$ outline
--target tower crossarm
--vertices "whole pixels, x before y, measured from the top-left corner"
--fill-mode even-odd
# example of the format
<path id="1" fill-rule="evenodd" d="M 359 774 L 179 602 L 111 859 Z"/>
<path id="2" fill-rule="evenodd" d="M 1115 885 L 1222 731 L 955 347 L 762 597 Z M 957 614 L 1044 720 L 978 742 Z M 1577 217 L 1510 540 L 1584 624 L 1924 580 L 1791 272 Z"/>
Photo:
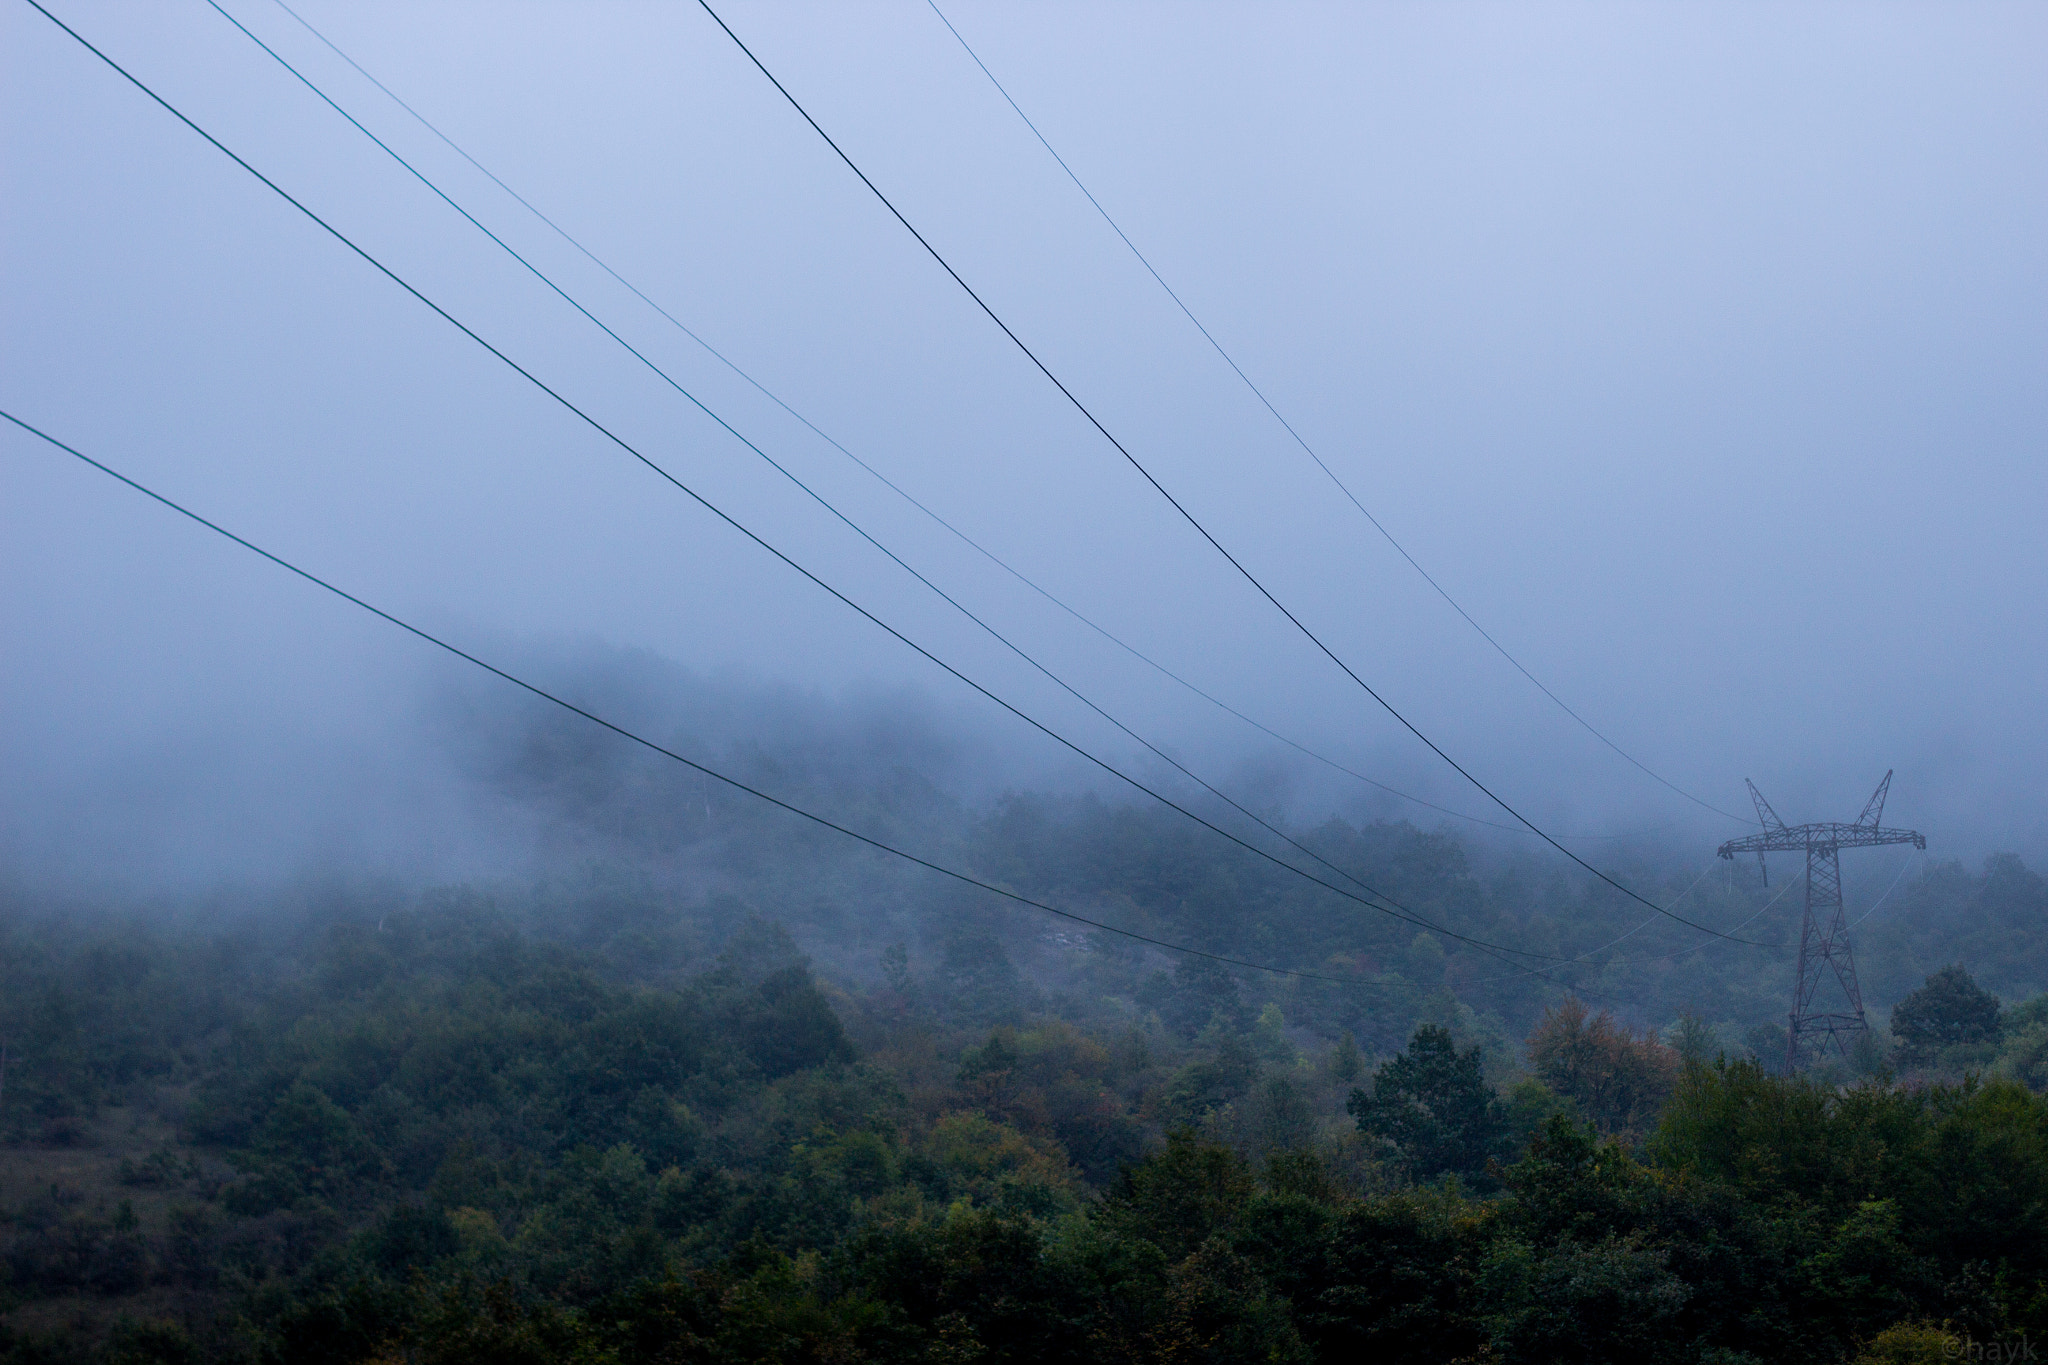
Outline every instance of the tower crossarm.
<path id="1" fill-rule="evenodd" d="M 1887 771 L 1854 823 L 1813 822 L 1787 827 L 1752 783 L 1747 784 L 1758 814 L 1759 832 L 1721 844 L 1717 856 L 1731 860 L 1739 854 L 1756 854 L 1764 884 L 1768 885 L 1768 852 L 1803 852 L 1805 856 L 1805 896 L 1793 1006 L 1787 1018 L 1785 1066 L 1789 1075 L 1832 1051 L 1847 1061 L 1868 1030 L 1844 904 L 1840 852 L 1845 848 L 1903 845 L 1926 849 L 1927 838 L 1916 830 L 1882 827 L 1881 820 L 1893 774 Z"/>
<path id="2" fill-rule="evenodd" d="M 1804 850 L 1810 847 L 1829 846 L 1840 848 L 1908 844 L 1924 850 L 1926 846 L 1925 836 L 1916 831 L 1836 822 L 1818 822 L 1796 826 L 1775 828 L 1724 843 L 1717 852 L 1721 858 L 1731 859 L 1738 854 Z"/>

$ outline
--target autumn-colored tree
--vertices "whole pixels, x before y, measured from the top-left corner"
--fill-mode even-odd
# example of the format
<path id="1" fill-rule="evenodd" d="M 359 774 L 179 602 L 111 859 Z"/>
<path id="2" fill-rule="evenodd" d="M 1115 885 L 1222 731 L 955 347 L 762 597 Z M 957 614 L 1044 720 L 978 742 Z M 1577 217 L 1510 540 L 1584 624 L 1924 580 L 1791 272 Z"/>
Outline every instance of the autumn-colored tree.
<path id="1" fill-rule="evenodd" d="M 1526 1041 L 1532 1070 L 1552 1090 L 1575 1101 L 1587 1118 L 1608 1135 L 1640 1136 L 1648 1130 L 1674 1086 L 1683 1065 L 1678 1051 L 1648 1034 L 1636 1036 L 1604 1010 L 1594 1015 L 1577 997 L 1568 997 L 1561 1005 L 1546 1012 Z"/>

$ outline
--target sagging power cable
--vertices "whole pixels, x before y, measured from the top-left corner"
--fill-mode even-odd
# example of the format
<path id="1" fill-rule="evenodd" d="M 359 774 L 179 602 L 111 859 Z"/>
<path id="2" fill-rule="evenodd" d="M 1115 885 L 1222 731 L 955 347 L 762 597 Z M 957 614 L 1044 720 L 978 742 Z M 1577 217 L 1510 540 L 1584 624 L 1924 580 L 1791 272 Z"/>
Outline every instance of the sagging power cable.
<path id="1" fill-rule="evenodd" d="M 936 249 L 705 0 L 697 0 L 707 14 L 906 231 L 1062 396 L 1220 556 L 1299 632 L 1400 725 L 1509 816 L 1591 875 L 1647 908 L 1707 935 L 1753 946 L 1783 948 L 1785 943 L 1765 944 L 1737 938 L 1662 907 L 1597 868 L 1525 816 L 1434 741 L 1376 690 L 1212 534 L 1204 524 L 1130 451 Z"/>
<path id="2" fill-rule="evenodd" d="M 184 517 L 377 618 L 554 706 L 728 787 L 867 846 L 976 889 L 1088 927 L 1176 953 L 1269 974 L 1355 987 L 1369 983 L 1233 957 L 1161 939 L 1100 921 L 1014 891 L 921 856 L 778 797 L 669 748 L 550 691 L 393 614 L 262 547 L 75 448 L 7 411 L 0 410 L 1 418 Z"/>
<path id="3" fill-rule="evenodd" d="M 1113 727 L 1234 810 L 1286 844 L 1372 897 L 1398 904 L 1364 880 L 1320 854 L 1237 801 L 1089 698 L 885 545 L 753 441 L 727 426 L 733 436 L 813 501 L 986 634 Z M 206 0 L 213 9 L 450 208 L 682 397 L 716 419 L 711 411 L 674 378 L 482 222 L 214 0 Z"/>
<path id="4" fill-rule="evenodd" d="M 436 138 L 572 248 L 745 383 L 932 522 L 1019 583 L 1125 653 L 1197 697 L 1274 740 L 1339 773 L 1403 801 L 1465 822 L 1533 838 L 1522 826 L 1491 820 L 1432 802 L 1375 779 L 1271 727 L 1231 705 L 1140 650 L 1009 563 L 820 427 L 631 281 L 513 187 L 283 0 L 273 0 L 275 5 Z M 249 36 L 324 99 L 329 98 L 252 32 Z M 1632 835 L 1570 835 L 1579 840 L 1623 839 Z M 223 9 L 222 13 L 247 34 L 248 30 Z"/>
<path id="5" fill-rule="evenodd" d="M 1702 808 L 1745 825 L 1748 819 L 1720 808 L 1664 777 L 1625 749 L 1580 714 L 1528 668 L 1458 602 L 1369 509 L 1246 372 L 1134 242 L 1020 105 L 934 0 L 926 2 L 967 55 L 1137 261 L 1261 405 L 1356 510 L 1422 579 L 1475 631 L 1517 671 L 1582 728 L 1630 764 L 1671 791 Z"/>
<path id="6" fill-rule="evenodd" d="M 1371 901 L 1283 860 L 1207 820 L 1080 747 L 928 651 L 822 579 L 711 502 L 444 309 L 205 130 L 35 0 L 25 1 L 149 98 L 372 267 L 592 429 L 749 540 L 844 605 L 973 690 L 1084 759 L 1178 813 L 1258 857 L 1357 904 L 1471 946 L 1492 956 L 1511 955 L 1554 961 L 1556 955 L 1492 944 L 1423 919 L 1379 892 Z M 692 397 L 691 402 L 736 439 L 752 444 L 715 413 Z M 1519 971 L 1541 974 L 1508 962 Z"/>

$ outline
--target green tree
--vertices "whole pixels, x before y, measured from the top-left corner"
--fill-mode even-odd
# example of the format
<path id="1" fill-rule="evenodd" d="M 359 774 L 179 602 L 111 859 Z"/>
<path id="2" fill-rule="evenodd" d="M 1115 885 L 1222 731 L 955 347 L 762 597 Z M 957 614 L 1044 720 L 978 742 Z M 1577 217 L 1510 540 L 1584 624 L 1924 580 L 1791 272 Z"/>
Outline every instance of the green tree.
<path id="1" fill-rule="evenodd" d="M 2006 1012 L 2004 1019 L 2003 1040 L 1994 1070 L 2019 1082 L 2037 1093 L 2048 1091 L 2048 995 L 2040 995 Z"/>
<path id="2" fill-rule="evenodd" d="M 1348 1084 L 1356 1080 L 1362 1067 L 1362 1056 L 1355 1037 L 1347 1028 L 1340 1035 L 1331 1051 L 1328 1064 L 1331 1073 L 1336 1080 Z"/>
<path id="3" fill-rule="evenodd" d="M 1956 1334 L 1943 1327 L 1923 1322 L 1902 1322 L 1887 1328 L 1869 1339 L 1853 1365 L 1942 1365 L 1961 1358 L 1961 1342 Z"/>
<path id="4" fill-rule="evenodd" d="M 1509 1126 L 1497 1095 L 1483 1078 L 1479 1048 L 1460 1054 L 1448 1029 L 1428 1023 L 1417 1028 L 1405 1053 L 1382 1065 L 1374 1074 L 1371 1091 L 1354 1088 L 1346 1106 L 1361 1131 L 1392 1146 L 1414 1180 L 1427 1181 L 1448 1173 L 1468 1177 L 1481 1177 L 1489 1157 L 1495 1155 Z"/>
<path id="5" fill-rule="evenodd" d="M 1564 1242 L 1540 1252 L 1509 1240 L 1496 1246 L 1478 1286 L 1491 1308 L 1495 1357 L 1509 1365 L 1547 1365 L 1567 1361 L 1591 1365 L 1654 1365 L 1699 1359 L 1684 1349 L 1680 1314 L 1692 1292 L 1668 1267 L 1668 1252 L 1632 1238 L 1608 1238 L 1592 1244 Z"/>
<path id="6" fill-rule="evenodd" d="M 1125 1169 L 1102 1203 L 1100 1216 L 1117 1232 L 1153 1243 L 1172 1263 L 1184 1259 L 1212 1235 L 1227 1228 L 1252 1199 L 1257 1186 L 1243 1158 L 1227 1147 L 1202 1141 L 1187 1129 L 1170 1132 L 1164 1149 Z"/>
<path id="7" fill-rule="evenodd" d="M 1698 1014 L 1689 1010 L 1679 1016 L 1668 1032 L 1668 1043 L 1679 1055 L 1681 1062 L 1688 1065 L 1709 1063 L 1721 1051 L 1719 1033 L 1713 1024 Z"/>
<path id="8" fill-rule="evenodd" d="M 1900 1001 L 1892 1011 L 1890 1028 L 1904 1058 L 1911 1061 L 1928 1061 L 1943 1049 L 1954 1046 L 1995 1042 L 2000 1032 L 2000 1004 L 1995 996 L 1979 987 L 1960 963 L 1947 966 L 1927 977 L 1923 986 Z"/>
<path id="9" fill-rule="evenodd" d="M 1531 1241 L 1546 1244 L 1562 1240 L 1587 1242 L 1634 1232 L 1647 1221 L 1654 1183 L 1651 1173 L 1634 1161 L 1619 1143 L 1601 1140 L 1594 1130 L 1560 1112 L 1551 1116 L 1522 1159 L 1506 1169 L 1503 1179 L 1516 1198 L 1506 1215 L 1508 1221 Z"/>
<path id="10" fill-rule="evenodd" d="M 1829 1186 L 1841 1176 L 1831 1117 L 1831 1092 L 1805 1077 L 1772 1076 L 1757 1060 L 1722 1061 L 1709 1066 L 1689 1068 L 1683 1076 L 1648 1147 L 1662 1169 L 1734 1189 L 1745 1198 L 1769 1204 L 1792 1200 L 1834 1199 Z"/>
<path id="11" fill-rule="evenodd" d="M 273 1107 L 252 1151 L 244 1159 L 253 1176 L 228 1190 L 223 1198 L 235 1212 L 258 1214 L 306 1194 L 338 1201 L 384 1172 L 383 1158 L 353 1118 L 315 1087 L 301 1080 L 294 1082 Z"/>
<path id="12" fill-rule="evenodd" d="M 1293 1324 L 1287 1300 L 1274 1294 L 1247 1260 L 1218 1244 L 1205 1245 L 1169 1271 L 1161 1302 L 1161 1313 L 1150 1337 L 1154 1358 L 1164 1365 L 1235 1365 L 1239 1362 L 1260 1362 L 1264 1365 L 1309 1365 L 1315 1358 Z"/>
<path id="13" fill-rule="evenodd" d="M 113 1333 L 104 1359 L 108 1365 L 197 1365 L 206 1357 L 183 1327 L 171 1322 L 149 1322 L 145 1323 L 122 1323 Z"/>
<path id="14" fill-rule="evenodd" d="M 1245 1025 L 1245 1010 L 1236 979 L 1224 965 L 1202 958 L 1182 957 L 1170 979 L 1158 972 L 1140 990 L 1140 1003 L 1158 1012 L 1163 1022 L 1187 1039 L 1194 1037 L 1213 1021 L 1219 1021 L 1227 1028 L 1236 1029 Z"/>
<path id="15" fill-rule="evenodd" d="M 869 1328 L 871 1359 L 1030 1362 L 1085 1358 L 1088 1323 L 1097 1307 L 1085 1284 L 1058 1255 L 1048 1255 L 1040 1223 L 1013 1215 L 956 1206 L 939 1222 L 920 1220 L 860 1232 L 843 1260 L 862 1299 L 880 1308 Z"/>
<path id="16" fill-rule="evenodd" d="M 852 1061 L 856 1053 L 836 1015 L 814 982 L 807 968 L 794 965 L 771 974 L 757 987 L 752 998 L 734 1012 L 733 1026 L 748 1052 L 768 1077 L 775 1078 L 808 1068 Z"/>
<path id="17" fill-rule="evenodd" d="M 1320 1289 L 1303 1285 L 1295 1294 L 1301 1329 L 1325 1360 L 1427 1361 L 1469 1359 L 1483 1342 L 1477 1321 L 1468 1306 L 1473 1268 L 1484 1249 L 1488 1234 L 1472 1203 L 1437 1189 L 1411 1190 L 1349 1207 L 1332 1232 Z"/>

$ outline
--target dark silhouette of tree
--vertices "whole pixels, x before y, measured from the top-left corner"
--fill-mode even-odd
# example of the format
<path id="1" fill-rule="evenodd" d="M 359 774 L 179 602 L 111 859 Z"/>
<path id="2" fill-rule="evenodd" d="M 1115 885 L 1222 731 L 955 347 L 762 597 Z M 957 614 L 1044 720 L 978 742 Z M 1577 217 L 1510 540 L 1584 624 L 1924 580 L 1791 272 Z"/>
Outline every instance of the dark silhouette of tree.
<path id="1" fill-rule="evenodd" d="M 1252 1199 L 1257 1185 L 1243 1158 L 1228 1148 L 1204 1141 L 1185 1129 L 1169 1132 L 1165 1148 L 1124 1169 L 1100 1206 L 1101 1219 L 1120 1233 L 1148 1241 L 1174 1262 L 1189 1256 L 1213 1234 L 1229 1225 Z"/>
<path id="2" fill-rule="evenodd" d="M 1406 1052 L 1381 1066 L 1373 1077 L 1371 1091 L 1353 1089 L 1347 1107 L 1362 1131 L 1391 1145 L 1414 1179 L 1427 1181 L 1449 1172 L 1470 1178 L 1480 1176 L 1508 1128 L 1498 1097 L 1482 1076 L 1480 1052 L 1476 1047 L 1461 1055 L 1449 1031 L 1438 1025 L 1424 1024 L 1417 1029 Z"/>
<path id="3" fill-rule="evenodd" d="M 2000 1031 L 2000 1005 L 1997 998 L 1977 985 L 1962 964 L 1952 964 L 1930 975 L 1923 986 L 1896 1004 L 1891 1015 L 1891 1031 L 1906 1060 L 1927 1060 L 1946 1047 L 1995 1041 Z"/>

